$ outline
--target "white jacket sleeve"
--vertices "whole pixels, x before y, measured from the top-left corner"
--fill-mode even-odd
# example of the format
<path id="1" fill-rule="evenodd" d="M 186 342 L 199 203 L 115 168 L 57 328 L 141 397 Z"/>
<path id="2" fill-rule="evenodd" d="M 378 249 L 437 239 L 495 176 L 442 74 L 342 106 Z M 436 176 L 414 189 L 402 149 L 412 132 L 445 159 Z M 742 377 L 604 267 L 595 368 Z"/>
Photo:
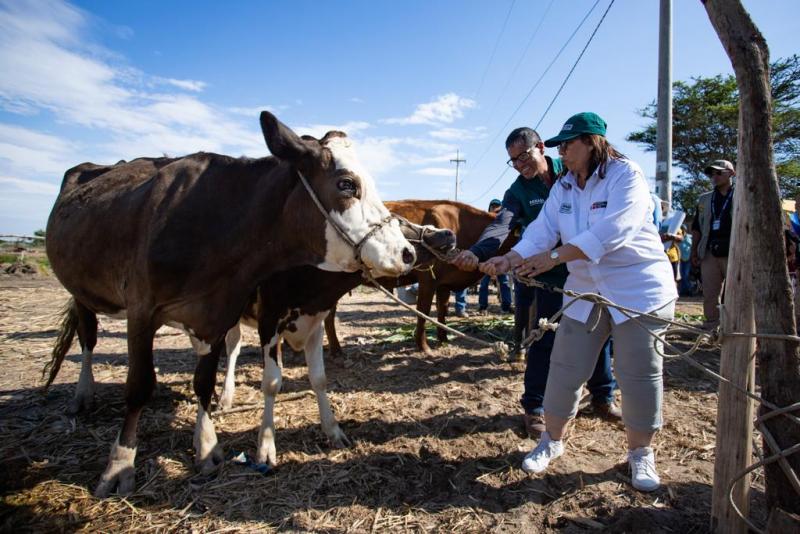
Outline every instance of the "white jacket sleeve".
<path id="1" fill-rule="evenodd" d="M 638 166 L 629 162 L 617 161 L 610 165 L 605 180 L 610 180 L 606 207 L 600 217 L 592 222 L 589 228 L 569 240 L 569 243 L 581 249 L 591 262 L 597 263 L 603 255 L 619 248 L 632 240 L 641 230 L 649 216 L 649 210 L 651 205 L 649 189 Z"/>
<path id="2" fill-rule="evenodd" d="M 512 249 L 523 258 L 527 258 L 539 253 L 552 249 L 560 239 L 560 233 L 558 229 L 558 212 L 561 201 L 560 189 L 562 189 L 557 182 L 553 187 L 538 216 L 532 223 L 528 225 L 520 240 Z"/>

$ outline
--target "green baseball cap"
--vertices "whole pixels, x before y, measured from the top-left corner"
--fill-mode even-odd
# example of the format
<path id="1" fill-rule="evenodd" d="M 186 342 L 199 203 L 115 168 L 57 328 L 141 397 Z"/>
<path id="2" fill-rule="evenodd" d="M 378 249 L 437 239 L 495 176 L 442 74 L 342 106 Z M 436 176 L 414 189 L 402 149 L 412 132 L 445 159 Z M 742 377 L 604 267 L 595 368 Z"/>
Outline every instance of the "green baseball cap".
<path id="1" fill-rule="evenodd" d="M 558 146 L 561 142 L 570 140 L 575 138 L 582 134 L 594 134 L 606 136 L 607 123 L 599 116 L 592 112 L 582 112 L 572 116 L 566 121 L 558 135 L 545 141 L 544 143 L 546 147 L 553 147 Z"/>
<path id="2" fill-rule="evenodd" d="M 496 205 L 500 206 L 501 204 L 502 206 L 502 201 L 496 198 L 495 198 L 491 200 L 489 204 L 490 207 Z"/>

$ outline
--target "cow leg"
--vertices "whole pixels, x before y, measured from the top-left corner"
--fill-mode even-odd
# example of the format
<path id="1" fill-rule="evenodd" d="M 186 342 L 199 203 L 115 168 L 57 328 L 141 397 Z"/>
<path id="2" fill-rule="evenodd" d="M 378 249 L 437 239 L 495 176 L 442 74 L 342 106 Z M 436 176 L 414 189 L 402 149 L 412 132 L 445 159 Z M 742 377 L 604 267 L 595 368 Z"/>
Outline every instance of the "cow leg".
<path id="1" fill-rule="evenodd" d="M 449 304 L 450 296 L 451 291 L 446 287 L 439 286 L 436 291 L 437 311 L 437 320 L 444 325 L 446 322 L 446 315 Z M 444 329 L 437 327 L 437 339 L 443 343 L 448 341 L 447 333 Z"/>
<path id="2" fill-rule="evenodd" d="M 210 401 L 215 388 L 216 376 L 220 354 L 225 344 L 225 340 L 221 340 L 211 345 L 203 344 L 198 354 L 198 360 L 193 380 L 194 390 L 198 398 L 198 409 L 193 442 L 196 451 L 195 464 L 198 470 L 205 475 L 215 472 L 220 466 L 224 459 L 222 450 L 218 443 L 214 425 L 209 414 Z"/>
<path id="3" fill-rule="evenodd" d="M 66 409 L 67 414 L 74 415 L 83 410 L 91 411 L 94 401 L 95 385 L 92 368 L 93 351 L 97 341 L 97 319 L 96 314 L 83 305 L 76 301 L 75 305 L 78 317 L 78 324 L 77 331 L 82 352 L 82 365 L 74 396 L 69 402 Z"/>
<path id="4" fill-rule="evenodd" d="M 434 290 L 432 284 L 424 283 L 421 279 L 418 286 L 417 305 L 417 310 L 426 315 L 430 314 L 433 298 Z M 415 339 L 418 350 L 427 354 L 432 354 L 432 350 L 429 347 L 425 330 L 425 326 L 426 320 L 418 316 L 417 325 L 415 332 Z"/>
<path id="5" fill-rule="evenodd" d="M 307 338 L 304 349 L 310 382 L 317 400 L 322 428 L 333 446 L 337 448 L 349 447 L 351 443 L 339 426 L 332 411 L 326 390 L 327 382 L 324 365 L 322 343 L 323 329 L 319 324 Z"/>
<path id="6" fill-rule="evenodd" d="M 281 369 L 278 365 L 276 357 L 277 353 L 277 345 L 280 341 L 280 336 L 276 333 L 263 348 L 264 360 L 264 372 L 262 380 L 262 390 L 264 394 L 264 409 L 262 417 L 262 422 L 258 438 L 257 463 L 268 463 L 272 466 L 276 465 L 276 454 L 274 426 L 274 410 L 275 398 L 280 390 L 282 382 Z"/>
<path id="7" fill-rule="evenodd" d="M 325 332 L 328 340 L 329 350 L 329 356 L 333 358 L 341 358 L 343 355 L 342 349 L 337 336 L 335 321 L 336 305 L 334 306 L 324 320 Z"/>
<path id="8" fill-rule="evenodd" d="M 225 347 L 227 355 L 227 366 L 225 380 L 222 392 L 220 398 L 220 404 L 223 410 L 227 410 L 232 407 L 235 391 L 235 372 L 237 359 L 240 353 L 241 347 L 241 326 L 238 324 L 229 330 L 225 338 Z"/>
<path id="9" fill-rule="evenodd" d="M 139 321 L 128 316 L 128 341 L 129 363 L 125 392 L 126 402 L 126 412 L 122 429 L 111 449 L 108 464 L 95 491 L 95 496 L 101 498 L 106 497 L 116 490 L 123 495 L 131 493 L 135 488 L 135 479 L 134 462 L 137 444 L 137 426 L 143 407 L 152 395 L 156 382 L 152 350 L 153 339 L 156 329 L 147 321 Z"/>

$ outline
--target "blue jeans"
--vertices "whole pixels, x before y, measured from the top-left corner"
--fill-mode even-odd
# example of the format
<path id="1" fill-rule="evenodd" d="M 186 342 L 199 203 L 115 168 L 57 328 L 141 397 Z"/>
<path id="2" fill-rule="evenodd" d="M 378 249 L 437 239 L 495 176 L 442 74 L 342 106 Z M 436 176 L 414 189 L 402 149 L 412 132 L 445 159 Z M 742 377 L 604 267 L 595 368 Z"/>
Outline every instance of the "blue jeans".
<path id="1" fill-rule="evenodd" d="M 541 339 L 530 346 L 527 352 L 527 363 L 524 378 L 524 392 L 521 398 L 521 403 L 526 413 L 531 414 L 543 414 L 543 402 L 550 365 L 550 357 L 556 333 L 549 330 Z M 601 349 L 592 375 L 587 382 L 587 386 L 592 396 L 592 402 L 597 404 L 610 403 L 614 400 L 613 392 L 618 387 L 611 370 L 611 362 L 612 342 L 609 338 Z M 536 300 L 536 325 L 540 318 L 551 318 L 562 306 L 562 295 L 537 288 L 525 288 L 532 291 Z"/>
<path id="2" fill-rule="evenodd" d="M 511 292 L 507 274 L 498 274 L 497 279 L 499 288 L 501 307 L 502 311 L 509 311 L 511 307 Z M 491 277 L 487 275 L 481 279 L 479 290 L 478 301 L 480 310 L 484 310 L 488 308 L 488 292 L 491 281 Z"/>
<path id="3" fill-rule="evenodd" d="M 686 296 L 690 296 L 692 292 L 692 285 L 690 281 L 691 261 L 687 260 L 687 261 L 680 260 L 680 274 L 681 278 L 680 283 L 680 294 Z"/>
<path id="4" fill-rule="evenodd" d="M 459 291 L 453 291 L 455 298 L 455 309 L 456 313 L 465 310 L 467 305 L 466 301 L 467 289 L 465 288 Z"/>

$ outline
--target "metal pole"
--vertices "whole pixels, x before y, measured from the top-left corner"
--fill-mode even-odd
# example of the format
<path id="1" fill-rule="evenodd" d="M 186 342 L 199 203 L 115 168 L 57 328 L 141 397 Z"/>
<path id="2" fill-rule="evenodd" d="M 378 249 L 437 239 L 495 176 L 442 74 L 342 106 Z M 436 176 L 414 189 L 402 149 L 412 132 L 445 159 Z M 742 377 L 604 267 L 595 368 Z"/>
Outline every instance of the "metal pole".
<path id="1" fill-rule="evenodd" d="M 459 185 L 459 169 L 460 163 L 466 163 L 466 159 L 460 159 L 460 153 L 458 149 L 456 159 L 451 159 L 450 162 L 456 164 L 455 190 L 455 200 L 458 201 Z"/>
<path id="2" fill-rule="evenodd" d="M 659 187 L 659 196 L 671 206 L 672 200 L 672 183 L 671 178 L 672 156 L 672 66 L 671 56 L 672 48 L 672 0 L 660 0 L 659 35 L 659 66 L 656 153 L 657 158 L 656 167 L 656 183 Z"/>

